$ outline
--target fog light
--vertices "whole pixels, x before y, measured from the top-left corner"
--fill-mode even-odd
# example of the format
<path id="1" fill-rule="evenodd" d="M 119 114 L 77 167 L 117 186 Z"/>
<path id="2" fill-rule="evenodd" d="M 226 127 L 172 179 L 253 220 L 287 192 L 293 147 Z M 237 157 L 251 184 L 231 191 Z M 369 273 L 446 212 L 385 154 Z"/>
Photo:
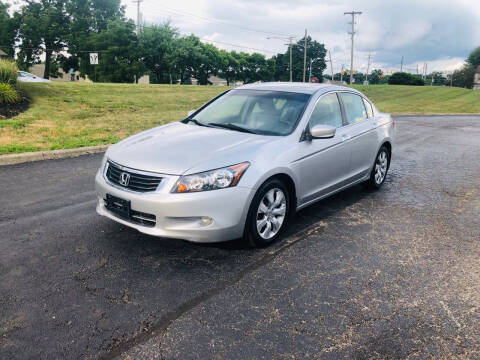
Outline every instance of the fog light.
<path id="1" fill-rule="evenodd" d="M 207 216 L 202 216 L 204 217 L 201 217 L 200 221 L 203 226 L 206 226 L 212 224 L 213 220 L 213 219 Z"/>

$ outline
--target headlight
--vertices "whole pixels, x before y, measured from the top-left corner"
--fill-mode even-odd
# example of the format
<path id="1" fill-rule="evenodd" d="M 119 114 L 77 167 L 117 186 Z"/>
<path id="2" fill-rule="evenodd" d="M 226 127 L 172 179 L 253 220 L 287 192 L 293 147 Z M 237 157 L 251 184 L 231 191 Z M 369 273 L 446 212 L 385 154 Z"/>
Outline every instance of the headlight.
<path id="1" fill-rule="evenodd" d="M 249 162 L 245 162 L 227 167 L 209 171 L 191 175 L 182 176 L 177 182 L 175 186 L 171 192 L 178 193 L 196 192 L 213 190 L 231 187 L 235 186 L 249 166 Z"/>
<path id="2" fill-rule="evenodd" d="M 102 160 L 100 168 L 102 172 L 105 176 L 106 173 L 107 167 L 107 157 L 105 154 Z"/>

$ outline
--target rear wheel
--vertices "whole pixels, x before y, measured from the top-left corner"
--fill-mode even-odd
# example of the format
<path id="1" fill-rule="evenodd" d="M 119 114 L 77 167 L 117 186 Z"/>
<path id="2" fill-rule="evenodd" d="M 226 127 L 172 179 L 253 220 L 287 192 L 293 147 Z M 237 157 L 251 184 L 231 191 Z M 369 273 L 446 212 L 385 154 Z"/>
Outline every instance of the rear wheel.
<path id="1" fill-rule="evenodd" d="M 284 183 L 277 179 L 271 179 L 262 185 L 254 196 L 250 207 L 245 229 L 245 237 L 251 246 L 256 247 L 263 247 L 268 245 L 275 241 L 286 226 L 288 220 L 290 208 L 289 195 L 288 190 Z"/>
<path id="2" fill-rule="evenodd" d="M 366 182 L 369 187 L 373 189 L 378 189 L 382 186 L 384 182 L 389 168 L 390 160 L 390 154 L 386 146 L 382 146 L 379 151 L 376 157 L 374 165 L 370 177 L 370 179 Z"/>

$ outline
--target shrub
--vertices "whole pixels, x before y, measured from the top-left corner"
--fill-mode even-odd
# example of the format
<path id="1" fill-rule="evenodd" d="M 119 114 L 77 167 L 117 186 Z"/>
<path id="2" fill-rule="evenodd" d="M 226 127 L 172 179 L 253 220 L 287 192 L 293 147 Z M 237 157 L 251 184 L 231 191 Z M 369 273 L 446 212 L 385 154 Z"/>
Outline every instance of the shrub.
<path id="1" fill-rule="evenodd" d="M 388 84 L 395 85 L 409 85 L 422 86 L 424 85 L 424 81 L 421 77 L 413 75 L 408 73 L 402 72 L 396 72 L 390 76 L 388 80 Z"/>
<path id="2" fill-rule="evenodd" d="M 15 62 L 7 60 L 0 59 L 0 83 L 4 84 L 15 85 L 17 81 L 18 73 L 18 68 Z"/>
<path id="3" fill-rule="evenodd" d="M 20 100 L 20 96 L 18 92 L 9 84 L 0 83 L 0 104 L 5 104 L 3 103 L 11 104 L 19 101 Z"/>

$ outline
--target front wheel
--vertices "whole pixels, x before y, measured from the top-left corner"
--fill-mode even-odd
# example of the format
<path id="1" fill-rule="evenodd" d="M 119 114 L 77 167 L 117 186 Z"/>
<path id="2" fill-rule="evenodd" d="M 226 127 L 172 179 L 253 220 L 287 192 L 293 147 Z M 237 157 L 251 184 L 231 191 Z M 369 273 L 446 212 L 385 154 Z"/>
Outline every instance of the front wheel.
<path id="1" fill-rule="evenodd" d="M 390 160 L 390 154 L 386 146 L 382 146 L 379 151 L 376 157 L 374 165 L 370 177 L 370 179 L 366 182 L 369 187 L 373 189 L 378 189 L 382 186 L 384 182 L 389 168 Z"/>
<path id="2" fill-rule="evenodd" d="M 284 183 L 277 179 L 270 179 L 259 188 L 252 201 L 247 219 L 245 230 L 245 237 L 251 246 L 256 247 L 263 247 L 272 243 L 277 239 L 281 232 L 286 226 L 288 220 L 290 207 L 289 195 L 288 190 Z"/>

